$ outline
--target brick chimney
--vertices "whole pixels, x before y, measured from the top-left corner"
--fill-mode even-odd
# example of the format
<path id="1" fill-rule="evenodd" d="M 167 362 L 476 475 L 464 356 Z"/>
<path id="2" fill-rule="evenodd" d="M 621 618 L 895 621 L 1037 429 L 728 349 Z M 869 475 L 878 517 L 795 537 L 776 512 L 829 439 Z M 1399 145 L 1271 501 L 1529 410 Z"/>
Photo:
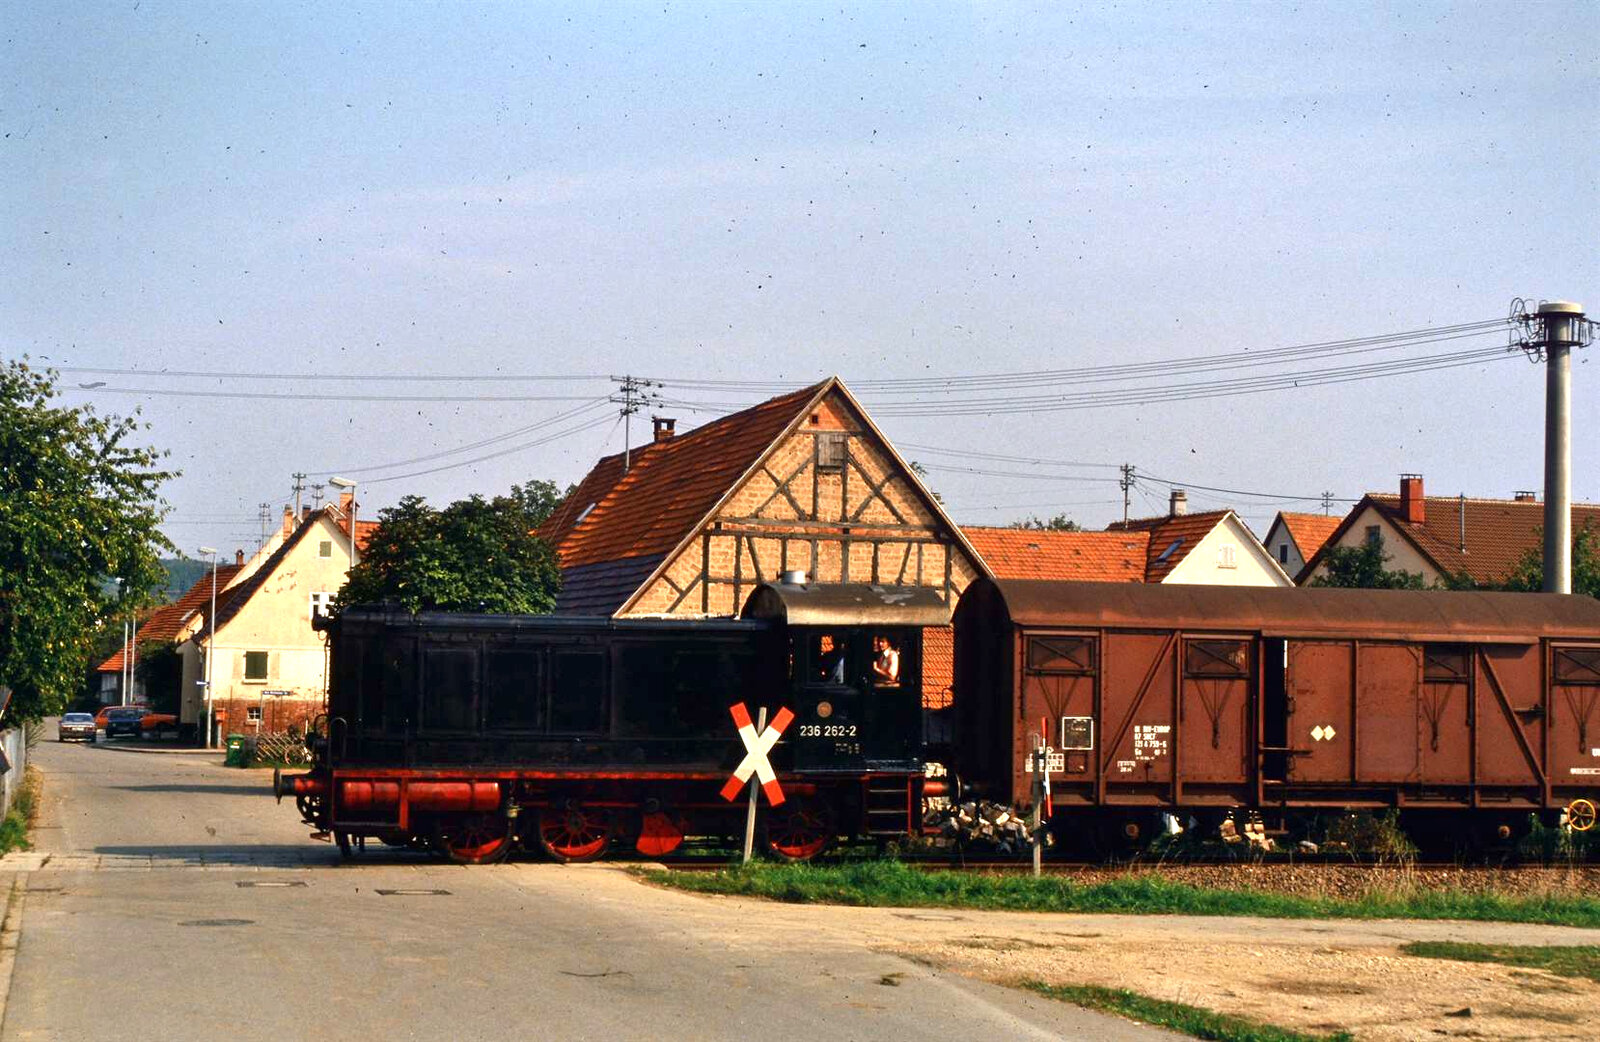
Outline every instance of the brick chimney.
<path id="1" fill-rule="evenodd" d="M 344 515 L 348 518 L 350 511 L 351 505 L 354 499 L 354 493 L 350 491 L 342 491 L 339 497 L 339 508 Z"/>
<path id="2" fill-rule="evenodd" d="M 235 560 L 237 567 L 242 567 L 245 562 L 245 555 L 243 549 L 236 549 Z"/>
<path id="3" fill-rule="evenodd" d="M 291 507 L 285 504 L 283 512 L 282 534 L 286 538 L 292 534 L 295 528 L 295 516 Z"/>
<path id="4" fill-rule="evenodd" d="M 667 441 L 673 438 L 675 433 L 675 418 L 652 416 L 653 428 L 653 442 L 658 443 Z"/>
<path id="5" fill-rule="evenodd" d="M 1536 492 L 1529 490 L 1519 490 L 1514 493 L 1514 502 L 1529 502 L 1527 503 L 1537 502 L 1537 496 Z"/>
<path id="6" fill-rule="evenodd" d="M 312 512 L 312 508 L 308 505 L 304 505 L 301 509 L 300 519 L 300 523 L 303 524 L 308 521 Z"/>
<path id="7" fill-rule="evenodd" d="M 1169 514 L 1174 517 L 1186 515 L 1188 511 L 1187 496 L 1186 491 L 1182 489 L 1172 489 L 1170 494 L 1169 507 Z"/>
<path id="8" fill-rule="evenodd" d="M 1410 524 L 1417 525 L 1423 524 L 1425 519 L 1425 505 L 1423 479 L 1421 474 L 1401 474 L 1400 509 L 1403 520 Z"/>

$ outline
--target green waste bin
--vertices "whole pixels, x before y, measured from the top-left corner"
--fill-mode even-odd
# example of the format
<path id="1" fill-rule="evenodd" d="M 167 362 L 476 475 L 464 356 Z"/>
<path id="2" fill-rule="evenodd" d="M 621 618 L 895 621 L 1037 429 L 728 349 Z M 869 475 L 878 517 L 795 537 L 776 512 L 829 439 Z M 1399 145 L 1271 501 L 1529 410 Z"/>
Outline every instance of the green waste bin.
<path id="1" fill-rule="evenodd" d="M 238 767 L 246 767 L 245 736 L 238 734 L 228 734 L 226 742 L 226 753 L 224 765 Z"/>

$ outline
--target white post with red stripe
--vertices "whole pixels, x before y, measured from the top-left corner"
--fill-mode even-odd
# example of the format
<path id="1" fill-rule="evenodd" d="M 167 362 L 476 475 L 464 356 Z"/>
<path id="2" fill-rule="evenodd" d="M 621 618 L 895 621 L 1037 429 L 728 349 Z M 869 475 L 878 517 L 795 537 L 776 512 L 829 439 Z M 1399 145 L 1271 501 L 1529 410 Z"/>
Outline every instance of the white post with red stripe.
<path id="1" fill-rule="evenodd" d="M 745 751 L 745 755 L 721 790 L 722 797 L 729 802 L 733 801 L 753 773 L 759 782 L 759 791 L 766 792 L 770 805 L 781 806 L 785 798 L 768 755 L 795 716 L 788 708 L 780 708 L 774 718 L 771 727 L 767 727 L 765 706 L 758 709 L 758 720 L 753 725 L 745 703 L 738 703 L 729 708 Z M 743 856 L 744 863 L 751 861 L 758 799 L 758 786 L 751 784 Z"/>

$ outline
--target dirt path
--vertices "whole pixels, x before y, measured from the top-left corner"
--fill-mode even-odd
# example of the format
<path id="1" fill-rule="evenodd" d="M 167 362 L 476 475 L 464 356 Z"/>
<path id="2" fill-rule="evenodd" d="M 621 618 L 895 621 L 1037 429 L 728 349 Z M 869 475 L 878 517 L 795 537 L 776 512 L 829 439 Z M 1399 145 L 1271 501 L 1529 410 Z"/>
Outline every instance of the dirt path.
<path id="1" fill-rule="evenodd" d="M 1555 976 L 1545 971 L 1402 956 L 1399 946 L 1410 941 L 1439 940 L 1521 945 L 1600 944 L 1600 930 L 1494 923 L 1383 920 L 1367 921 L 1045 914 L 787 905 L 737 898 L 656 893 L 650 901 L 680 905 L 689 932 L 712 931 L 734 945 L 748 932 L 766 940 L 802 935 L 898 954 L 914 962 L 1004 984 L 1025 980 L 1116 987 L 1309 1031 L 1349 1030 L 1362 1042 L 1391 1042 L 1456 1038 L 1583 1040 L 1600 1039 L 1600 984 Z"/>

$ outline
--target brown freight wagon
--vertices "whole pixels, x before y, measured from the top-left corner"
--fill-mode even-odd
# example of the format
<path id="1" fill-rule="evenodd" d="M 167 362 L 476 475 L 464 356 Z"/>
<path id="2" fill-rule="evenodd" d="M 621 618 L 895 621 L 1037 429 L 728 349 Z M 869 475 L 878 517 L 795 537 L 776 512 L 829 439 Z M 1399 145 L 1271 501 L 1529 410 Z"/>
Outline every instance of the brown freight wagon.
<path id="1" fill-rule="evenodd" d="M 1600 600 L 1541 594 L 1258 588 L 981 580 L 969 587 L 955 612 L 955 709 L 962 781 L 990 797 L 1024 806 L 1032 804 L 1032 749 L 1043 735 L 1058 826 L 1090 825 L 1135 836 L 1167 811 L 1220 815 L 1223 808 L 1401 808 L 1410 816 L 1500 830 L 1536 811 L 1557 811 L 1600 792 Z"/>

